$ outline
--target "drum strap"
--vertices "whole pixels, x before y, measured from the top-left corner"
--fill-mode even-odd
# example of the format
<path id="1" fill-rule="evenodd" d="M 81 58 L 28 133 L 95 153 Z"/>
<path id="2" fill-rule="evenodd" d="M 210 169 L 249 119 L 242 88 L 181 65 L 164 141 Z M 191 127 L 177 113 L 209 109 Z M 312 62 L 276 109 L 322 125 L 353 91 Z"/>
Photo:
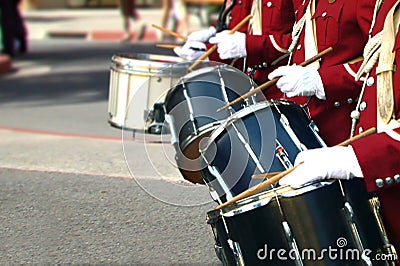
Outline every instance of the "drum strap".
<path id="1" fill-rule="evenodd" d="M 361 58 L 363 61 L 357 72 L 355 76 L 356 81 L 360 80 L 364 82 L 363 83 L 357 102 L 356 109 L 352 111 L 350 116 L 352 120 L 351 130 L 350 137 L 353 137 L 355 133 L 357 123 L 360 117 L 360 108 L 361 104 L 364 94 L 367 83 L 367 81 L 371 71 L 378 61 L 381 48 L 382 40 L 382 31 L 372 36 L 373 31 L 379 11 L 384 0 L 376 0 L 373 16 L 369 32 L 369 37 L 368 41 L 365 46 L 363 51 L 363 55 Z M 349 62 L 346 64 L 351 64 L 356 62 Z"/>
<path id="2" fill-rule="evenodd" d="M 254 35 L 262 35 L 262 0 L 253 0 L 251 11 L 252 18 L 250 20 L 249 24 L 248 33 Z"/>
<path id="3" fill-rule="evenodd" d="M 318 50 L 316 34 L 316 29 L 315 20 L 311 19 L 315 11 L 315 2 L 314 0 L 310 0 L 310 2 L 307 8 L 305 15 L 305 31 L 304 42 L 305 56 L 305 60 L 306 60 L 314 56 L 318 53 Z M 319 68 L 320 64 L 318 59 L 307 67 L 317 70 Z"/>
<path id="4" fill-rule="evenodd" d="M 225 0 L 224 3 L 221 8 L 220 11 L 218 18 L 216 28 L 217 26 L 217 32 L 228 29 L 227 28 L 227 26 L 229 22 L 229 18 L 228 16 L 230 13 L 236 2 L 236 0 Z"/>
<path id="5" fill-rule="evenodd" d="M 373 16 L 369 32 L 369 38 L 364 48 L 362 57 L 363 61 L 356 75 L 356 80 L 361 80 L 361 77 L 365 74 L 370 73 L 372 69 L 378 60 L 379 56 L 382 39 L 382 31 L 372 36 L 372 32 L 376 22 L 376 18 L 379 12 L 381 6 L 384 0 L 376 0 Z M 361 96 L 360 98 L 362 98 L 362 94 Z M 351 62 L 348 63 L 351 64 Z"/>
<path id="6" fill-rule="evenodd" d="M 292 34 L 292 41 L 290 45 L 288 50 L 290 54 L 290 57 L 288 61 L 288 66 L 291 61 L 291 57 L 296 46 L 298 42 L 303 29 L 305 30 L 304 40 L 305 52 L 305 58 L 306 60 L 314 56 L 318 53 L 316 33 L 316 29 L 315 20 L 311 19 L 315 11 L 315 0 L 310 0 L 306 9 L 305 14 L 301 18 L 301 19 L 294 24 Z M 315 69 L 319 69 L 319 60 L 307 66 Z"/>
<path id="7" fill-rule="evenodd" d="M 393 51 L 396 35 L 398 31 L 400 22 L 400 13 L 398 8 L 400 1 L 397 2 L 388 13 L 385 20 L 382 36 L 384 41 L 382 42 L 378 65 L 376 69 L 377 77 L 377 126 L 378 132 L 382 132 L 388 125 L 391 126 L 400 125 L 399 123 L 394 120 L 394 104 L 393 81 L 393 73 L 395 70 L 394 59 L 395 61 L 395 54 Z"/>

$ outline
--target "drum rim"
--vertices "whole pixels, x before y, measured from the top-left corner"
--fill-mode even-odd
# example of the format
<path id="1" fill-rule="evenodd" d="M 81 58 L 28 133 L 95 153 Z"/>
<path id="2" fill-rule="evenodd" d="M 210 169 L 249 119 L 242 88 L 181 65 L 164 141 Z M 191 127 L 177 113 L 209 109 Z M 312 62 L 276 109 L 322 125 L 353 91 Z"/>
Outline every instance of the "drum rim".
<path id="1" fill-rule="evenodd" d="M 323 182 L 318 182 L 306 185 L 297 189 L 294 189 L 289 186 L 283 186 L 259 193 L 249 197 L 243 199 L 222 208 L 222 215 L 225 217 L 233 217 L 264 206 L 268 205 L 271 200 L 276 196 L 284 198 L 290 198 L 295 197 L 306 194 L 321 188 L 330 186 L 338 181 L 325 181 Z"/>
<path id="2" fill-rule="evenodd" d="M 209 66 L 200 68 L 188 73 L 179 79 L 178 85 L 181 81 L 187 82 L 192 80 L 189 80 L 197 76 L 198 75 L 200 75 L 212 72 L 214 72 L 210 70 L 217 69 L 221 69 L 233 72 L 238 74 L 241 76 L 247 77 L 247 80 L 248 78 L 250 82 L 254 83 L 253 85 L 256 85 L 253 80 L 247 75 L 243 72 L 232 66 L 225 64 L 219 64 L 221 65 Z"/>
<path id="3" fill-rule="evenodd" d="M 180 143 L 179 145 L 179 149 L 180 151 L 179 155 L 175 153 L 177 165 L 179 170 L 185 179 L 189 181 L 194 183 L 198 183 L 199 182 L 194 182 L 187 174 L 190 172 L 199 173 L 204 168 L 195 170 L 186 169 L 182 168 L 178 161 L 181 160 L 181 156 L 185 157 L 186 156 L 185 152 L 187 148 L 199 138 L 205 137 L 218 125 L 210 125 L 208 124 L 201 128 L 202 130 L 198 133 L 200 134 L 196 135 L 191 134 L 182 141 L 182 147 Z M 201 157 L 201 154 L 199 150 L 198 156 L 200 156 L 196 159 L 192 159 L 195 160 L 203 160 L 205 159 Z M 185 171 L 186 175 L 182 172 Z"/>
<path id="4" fill-rule="evenodd" d="M 112 56 L 112 60 L 114 61 L 119 60 L 124 61 L 126 60 L 131 61 L 135 60 L 140 61 L 145 61 L 144 58 L 146 58 L 149 60 L 153 59 L 154 60 L 167 61 L 165 62 L 166 63 L 154 61 L 161 64 L 165 64 L 169 65 L 171 63 L 183 63 L 188 61 L 180 57 L 171 55 L 154 54 L 150 53 L 117 53 Z M 136 55 L 137 57 L 127 57 L 130 56 L 134 56 Z M 138 57 L 142 55 L 143 58 Z"/>
<path id="5" fill-rule="evenodd" d="M 187 73 L 178 79 L 173 86 L 169 89 L 164 102 L 166 109 L 169 114 L 174 107 L 170 107 L 170 102 L 173 97 L 176 93 L 179 93 L 179 89 L 183 88 L 182 84 L 200 82 L 208 82 L 213 83 L 206 80 L 200 80 L 192 79 L 199 75 L 210 73 L 213 73 L 212 69 L 219 68 L 223 68 L 236 74 L 239 74 L 240 77 L 248 79 L 252 88 L 254 88 L 257 86 L 255 82 L 244 73 L 233 67 L 229 65 L 223 64 L 224 65 L 210 66 L 204 67 L 200 69 L 195 70 L 189 73 Z M 256 103 L 256 99 L 253 97 L 251 97 L 247 100 L 251 100 L 249 105 L 253 105 Z"/>
<path id="6" fill-rule="evenodd" d="M 198 129 L 199 134 L 191 134 L 181 141 L 182 145 L 181 150 L 182 148 L 182 151 L 186 149 L 188 145 L 189 145 L 198 138 L 203 136 L 205 134 L 211 132 L 210 136 L 211 135 L 213 131 L 219 127 L 221 123 L 221 121 L 219 120 L 208 124 L 204 125 Z M 201 151 L 199 148 L 199 153 L 201 153 Z"/>
<path id="7" fill-rule="evenodd" d="M 112 56 L 110 69 L 120 73 L 125 73 L 141 75 L 152 76 L 172 76 L 171 73 L 163 73 L 164 71 L 172 66 L 175 66 L 174 70 L 178 72 L 173 76 L 180 77 L 187 73 L 190 62 L 187 61 L 181 58 L 167 55 L 162 55 L 142 53 L 127 53 L 125 54 L 116 54 Z M 132 56 L 134 55 L 138 56 L 135 58 L 130 58 L 126 56 Z M 140 58 L 141 55 L 144 58 Z"/>

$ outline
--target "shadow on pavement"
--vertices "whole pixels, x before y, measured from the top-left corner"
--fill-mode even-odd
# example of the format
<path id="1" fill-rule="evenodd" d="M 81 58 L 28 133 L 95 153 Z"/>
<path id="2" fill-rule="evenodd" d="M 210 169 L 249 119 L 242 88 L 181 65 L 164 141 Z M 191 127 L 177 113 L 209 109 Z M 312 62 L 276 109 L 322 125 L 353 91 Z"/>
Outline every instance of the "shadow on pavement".
<path id="1" fill-rule="evenodd" d="M 42 45 L 26 55 L 22 57 L 17 58 L 14 63 L 16 69 L 15 73 L 6 76 L 0 77 L 0 103 L 11 103 L 16 104 L 21 103 L 33 106 L 72 104 L 76 104 L 88 102 L 104 101 L 108 100 L 110 66 L 112 55 L 117 54 L 142 53 L 152 53 L 169 55 L 173 55 L 172 50 L 155 48 L 155 44 L 123 44 L 116 42 L 112 44 L 108 43 L 95 43 L 85 42 L 85 43 L 69 40 L 64 40 L 68 46 L 58 45 L 51 46 L 51 41 L 48 47 Z M 62 41 L 58 39 L 55 43 Z"/>

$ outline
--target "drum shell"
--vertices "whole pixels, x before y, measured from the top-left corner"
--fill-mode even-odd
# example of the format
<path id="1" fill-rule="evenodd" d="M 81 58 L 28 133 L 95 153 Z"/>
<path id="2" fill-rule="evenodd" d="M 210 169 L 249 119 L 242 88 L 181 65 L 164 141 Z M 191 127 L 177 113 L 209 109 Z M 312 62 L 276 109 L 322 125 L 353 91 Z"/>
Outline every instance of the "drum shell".
<path id="1" fill-rule="evenodd" d="M 342 197 L 339 181 L 298 195 L 285 192 L 281 193 L 282 189 L 276 189 L 282 212 L 280 210 L 277 199 L 271 196 L 269 204 L 262 204 L 255 202 L 248 206 L 239 204 L 229 206 L 223 209 L 224 217 L 231 239 L 240 244 L 246 265 L 275 265 L 283 263 L 290 265 L 295 265 L 293 260 L 285 261 L 279 261 L 275 252 L 274 260 L 270 261 L 258 259 L 256 255 L 258 250 L 267 244 L 268 250 L 273 249 L 277 250 L 283 248 L 289 252 L 290 248 L 281 222 L 286 220 L 300 252 L 306 249 L 315 251 L 318 257 L 324 249 L 330 247 L 338 249 L 337 240 L 342 237 L 348 241 L 342 250 L 357 249 L 357 245 L 343 208 L 347 200 L 352 206 L 356 217 L 355 222 L 364 247 L 372 251 L 372 256 L 381 251 L 383 244 L 379 234 L 379 229 L 366 199 L 371 196 L 366 191 L 361 180 L 344 181 L 345 186 L 352 186 L 352 201 Z M 365 265 L 362 261 L 344 257 L 340 260 L 332 260 L 326 255 L 320 260 L 303 260 L 304 265 Z M 247 210 L 239 213 L 239 208 Z M 374 265 L 384 265 L 378 263 L 374 261 Z"/>
<path id="2" fill-rule="evenodd" d="M 153 109 L 154 103 L 163 102 L 166 93 L 181 77 L 187 73 L 188 64 L 178 57 L 170 56 L 136 53 L 138 54 L 119 54 L 113 56 L 110 68 L 109 91 L 108 111 L 109 115 L 108 121 L 113 127 L 142 131 L 146 130 L 148 115 Z"/>

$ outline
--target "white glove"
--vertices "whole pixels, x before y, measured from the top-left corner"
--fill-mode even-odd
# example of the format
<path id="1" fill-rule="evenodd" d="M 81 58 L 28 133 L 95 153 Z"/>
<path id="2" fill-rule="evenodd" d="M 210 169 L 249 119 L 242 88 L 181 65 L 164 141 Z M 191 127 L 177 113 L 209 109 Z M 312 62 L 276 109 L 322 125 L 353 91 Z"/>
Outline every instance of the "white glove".
<path id="1" fill-rule="evenodd" d="M 320 99 L 326 100 L 324 89 L 321 78 L 317 70 L 314 70 L 309 68 L 296 65 L 289 66 L 282 66 L 278 68 L 269 74 L 268 77 L 270 80 L 277 77 L 281 77 L 276 84 L 279 89 L 289 97 L 300 96 L 312 96 L 314 95 Z"/>
<path id="2" fill-rule="evenodd" d="M 178 47 L 174 48 L 174 52 L 180 57 L 190 61 L 196 60 L 197 59 L 205 53 L 205 51 L 206 47 L 204 43 L 196 41 L 187 41 L 182 47 Z M 196 49 L 201 49 L 204 51 L 199 51 Z M 204 60 L 208 60 L 208 57 L 207 59 Z"/>
<path id="3" fill-rule="evenodd" d="M 219 58 L 224 59 L 239 58 L 247 56 L 246 47 L 246 34 L 240 32 L 236 32 L 233 34 L 229 34 L 230 31 L 227 30 L 217 34 L 213 37 L 209 39 L 209 43 L 218 45 Z"/>
<path id="4" fill-rule="evenodd" d="M 210 37 L 214 36 L 216 34 L 216 30 L 215 27 L 212 26 L 208 28 L 210 29 L 196 31 L 189 34 L 187 38 L 188 41 L 193 41 L 206 42 L 208 41 Z"/>
<path id="5" fill-rule="evenodd" d="M 321 181 L 327 179 L 350 179 L 354 177 L 363 177 L 361 169 L 353 149 L 351 146 L 344 147 L 340 146 L 336 146 L 334 147 L 320 148 L 302 151 L 296 156 L 295 165 L 296 165 L 303 161 L 303 164 L 299 165 L 295 170 L 284 177 L 279 182 L 280 185 L 289 185 L 294 188 L 297 188 L 305 184 L 312 182 Z"/>

